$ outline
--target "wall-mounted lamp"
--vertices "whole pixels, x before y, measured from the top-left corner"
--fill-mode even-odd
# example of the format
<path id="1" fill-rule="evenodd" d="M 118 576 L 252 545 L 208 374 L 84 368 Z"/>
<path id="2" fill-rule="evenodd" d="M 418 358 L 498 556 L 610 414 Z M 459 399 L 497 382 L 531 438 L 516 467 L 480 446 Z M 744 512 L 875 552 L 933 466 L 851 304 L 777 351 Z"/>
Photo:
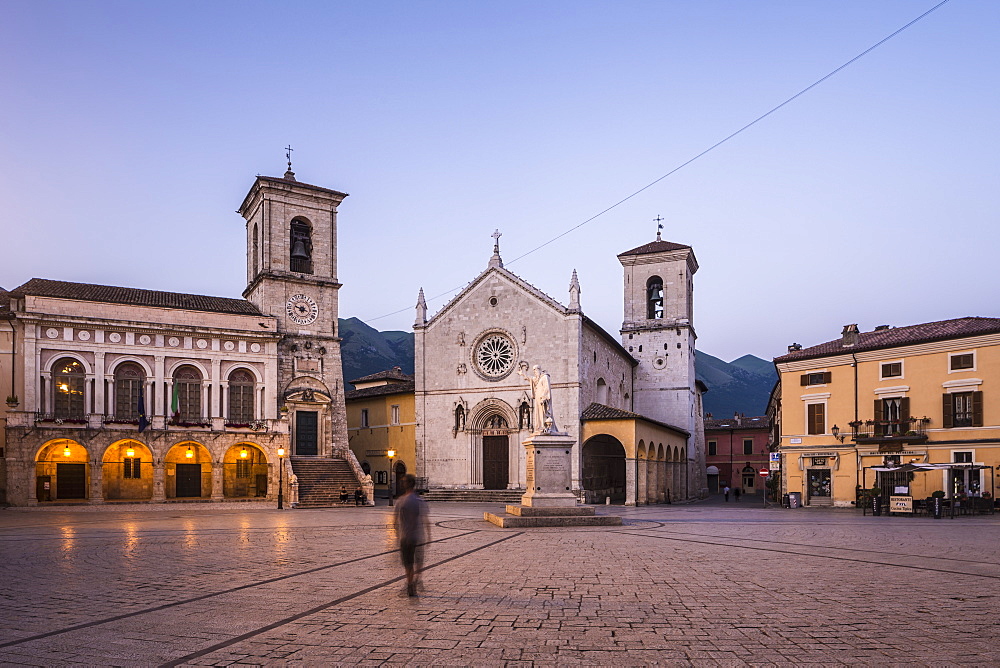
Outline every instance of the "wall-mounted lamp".
<path id="1" fill-rule="evenodd" d="M 191 446 L 189 446 L 185 454 L 185 457 L 190 459 L 194 457 L 194 453 Z"/>
<path id="2" fill-rule="evenodd" d="M 70 445 L 66 445 L 63 451 L 63 456 L 67 458 L 71 456 L 71 450 L 69 446 Z"/>
<path id="3" fill-rule="evenodd" d="M 836 424 L 831 428 L 831 432 L 835 439 L 842 443 L 843 443 L 847 435 L 840 435 L 840 428 Z"/>

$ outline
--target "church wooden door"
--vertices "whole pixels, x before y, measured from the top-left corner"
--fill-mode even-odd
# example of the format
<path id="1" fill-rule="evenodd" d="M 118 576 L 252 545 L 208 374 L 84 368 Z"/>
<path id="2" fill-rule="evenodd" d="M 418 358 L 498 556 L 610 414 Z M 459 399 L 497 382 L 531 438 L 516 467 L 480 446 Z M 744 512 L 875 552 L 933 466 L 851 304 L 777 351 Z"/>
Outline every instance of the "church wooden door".
<path id="1" fill-rule="evenodd" d="M 508 458 L 508 436 L 483 436 L 483 488 L 493 490 L 506 489 L 509 481 Z"/>
<path id="2" fill-rule="evenodd" d="M 296 411 L 295 454 L 301 456 L 314 456 L 318 454 L 318 413 L 315 411 Z"/>

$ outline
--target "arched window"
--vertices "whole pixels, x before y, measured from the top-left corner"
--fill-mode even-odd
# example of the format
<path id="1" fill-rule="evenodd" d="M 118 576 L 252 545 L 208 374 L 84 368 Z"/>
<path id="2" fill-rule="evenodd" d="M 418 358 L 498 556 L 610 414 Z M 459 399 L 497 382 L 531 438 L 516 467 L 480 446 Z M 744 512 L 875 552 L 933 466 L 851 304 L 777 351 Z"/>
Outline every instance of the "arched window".
<path id="1" fill-rule="evenodd" d="M 608 387 L 605 380 L 602 378 L 598 378 L 596 390 L 597 390 L 597 395 L 596 402 L 603 405 L 608 405 Z"/>
<path id="2" fill-rule="evenodd" d="M 118 365 L 115 369 L 114 376 L 115 401 L 114 416 L 120 419 L 135 419 L 139 417 L 138 406 L 138 400 L 144 380 L 144 373 L 142 368 L 137 364 L 131 362 Z"/>
<path id="3" fill-rule="evenodd" d="M 663 282 L 661 278 L 657 276 L 653 276 L 648 279 L 646 287 L 647 299 L 647 319 L 662 319 L 664 316 L 664 295 Z"/>
<path id="4" fill-rule="evenodd" d="M 80 362 L 71 358 L 62 358 L 53 366 L 52 379 L 54 392 L 53 405 L 54 416 L 60 418 L 84 418 L 84 403 L 85 369 Z"/>
<path id="5" fill-rule="evenodd" d="M 299 218 L 292 220 L 290 228 L 290 267 L 291 271 L 303 273 L 312 273 L 312 253 L 311 228 L 307 222 Z"/>
<path id="6" fill-rule="evenodd" d="M 237 369 L 230 374 L 228 387 L 229 395 L 228 417 L 231 422 L 248 423 L 254 420 L 254 406 L 255 380 L 252 374 L 244 369 Z"/>
<path id="7" fill-rule="evenodd" d="M 254 222 L 252 234 L 252 255 L 251 278 L 257 274 L 259 270 L 259 247 L 258 226 Z"/>
<path id="8" fill-rule="evenodd" d="M 198 422 L 202 420 L 201 409 L 201 400 L 202 378 L 200 371 L 192 366 L 186 365 L 178 368 L 174 373 L 173 377 L 174 383 L 171 404 L 171 411 L 175 419 L 185 422 Z"/>

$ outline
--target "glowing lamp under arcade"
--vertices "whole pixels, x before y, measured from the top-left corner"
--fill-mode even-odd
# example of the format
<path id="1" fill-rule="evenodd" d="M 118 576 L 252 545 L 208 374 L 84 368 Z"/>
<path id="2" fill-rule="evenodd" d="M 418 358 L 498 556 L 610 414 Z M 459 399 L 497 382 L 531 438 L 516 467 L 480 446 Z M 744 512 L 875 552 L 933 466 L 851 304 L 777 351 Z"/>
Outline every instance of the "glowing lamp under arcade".
<path id="1" fill-rule="evenodd" d="M 186 459 L 187 458 L 192 458 L 194 457 L 194 453 L 191 447 L 192 446 L 189 446 L 185 454 Z"/>
<path id="2" fill-rule="evenodd" d="M 247 448 L 243 447 L 240 453 L 240 457 L 245 459 L 248 455 Z"/>

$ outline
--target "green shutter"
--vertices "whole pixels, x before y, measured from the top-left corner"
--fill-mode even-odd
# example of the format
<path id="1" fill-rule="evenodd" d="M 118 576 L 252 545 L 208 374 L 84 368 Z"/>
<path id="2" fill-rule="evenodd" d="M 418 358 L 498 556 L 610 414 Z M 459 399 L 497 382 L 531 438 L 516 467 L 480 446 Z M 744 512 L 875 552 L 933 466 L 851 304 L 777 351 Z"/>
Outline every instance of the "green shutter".
<path id="1" fill-rule="evenodd" d="M 942 408 L 943 420 L 943 428 L 953 428 L 954 426 L 952 394 L 946 393 L 943 396 Z"/>
<path id="2" fill-rule="evenodd" d="M 823 379 L 824 384 L 828 384 L 831 383 L 832 379 L 832 372 L 824 372 L 823 377 L 824 381 Z"/>
<path id="3" fill-rule="evenodd" d="M 800 382 L 801 386 L 807 386 L 808 384 L 808 374 L 804 374 L 800 376 Z"/>
<path id="4" fill-rule="evenodd" d="M 884 419 L 884 405 L 882 399 L 874 399 L 873 415 L 873 419 L 877 421 Z"/>
<path id="5" fill-rule="evenodd" d="M 983 416 L 983 391 L 972 392 L 972 427 L 982 427 L 984 423 Z"/>
<path id="6" fill-rule="evenodd" d="M 900 404 L 899 415 L 901 423 L 902 423 L 910 418 L 910 401 L 909 397 L 902 397 L 900 400 Z"/>

